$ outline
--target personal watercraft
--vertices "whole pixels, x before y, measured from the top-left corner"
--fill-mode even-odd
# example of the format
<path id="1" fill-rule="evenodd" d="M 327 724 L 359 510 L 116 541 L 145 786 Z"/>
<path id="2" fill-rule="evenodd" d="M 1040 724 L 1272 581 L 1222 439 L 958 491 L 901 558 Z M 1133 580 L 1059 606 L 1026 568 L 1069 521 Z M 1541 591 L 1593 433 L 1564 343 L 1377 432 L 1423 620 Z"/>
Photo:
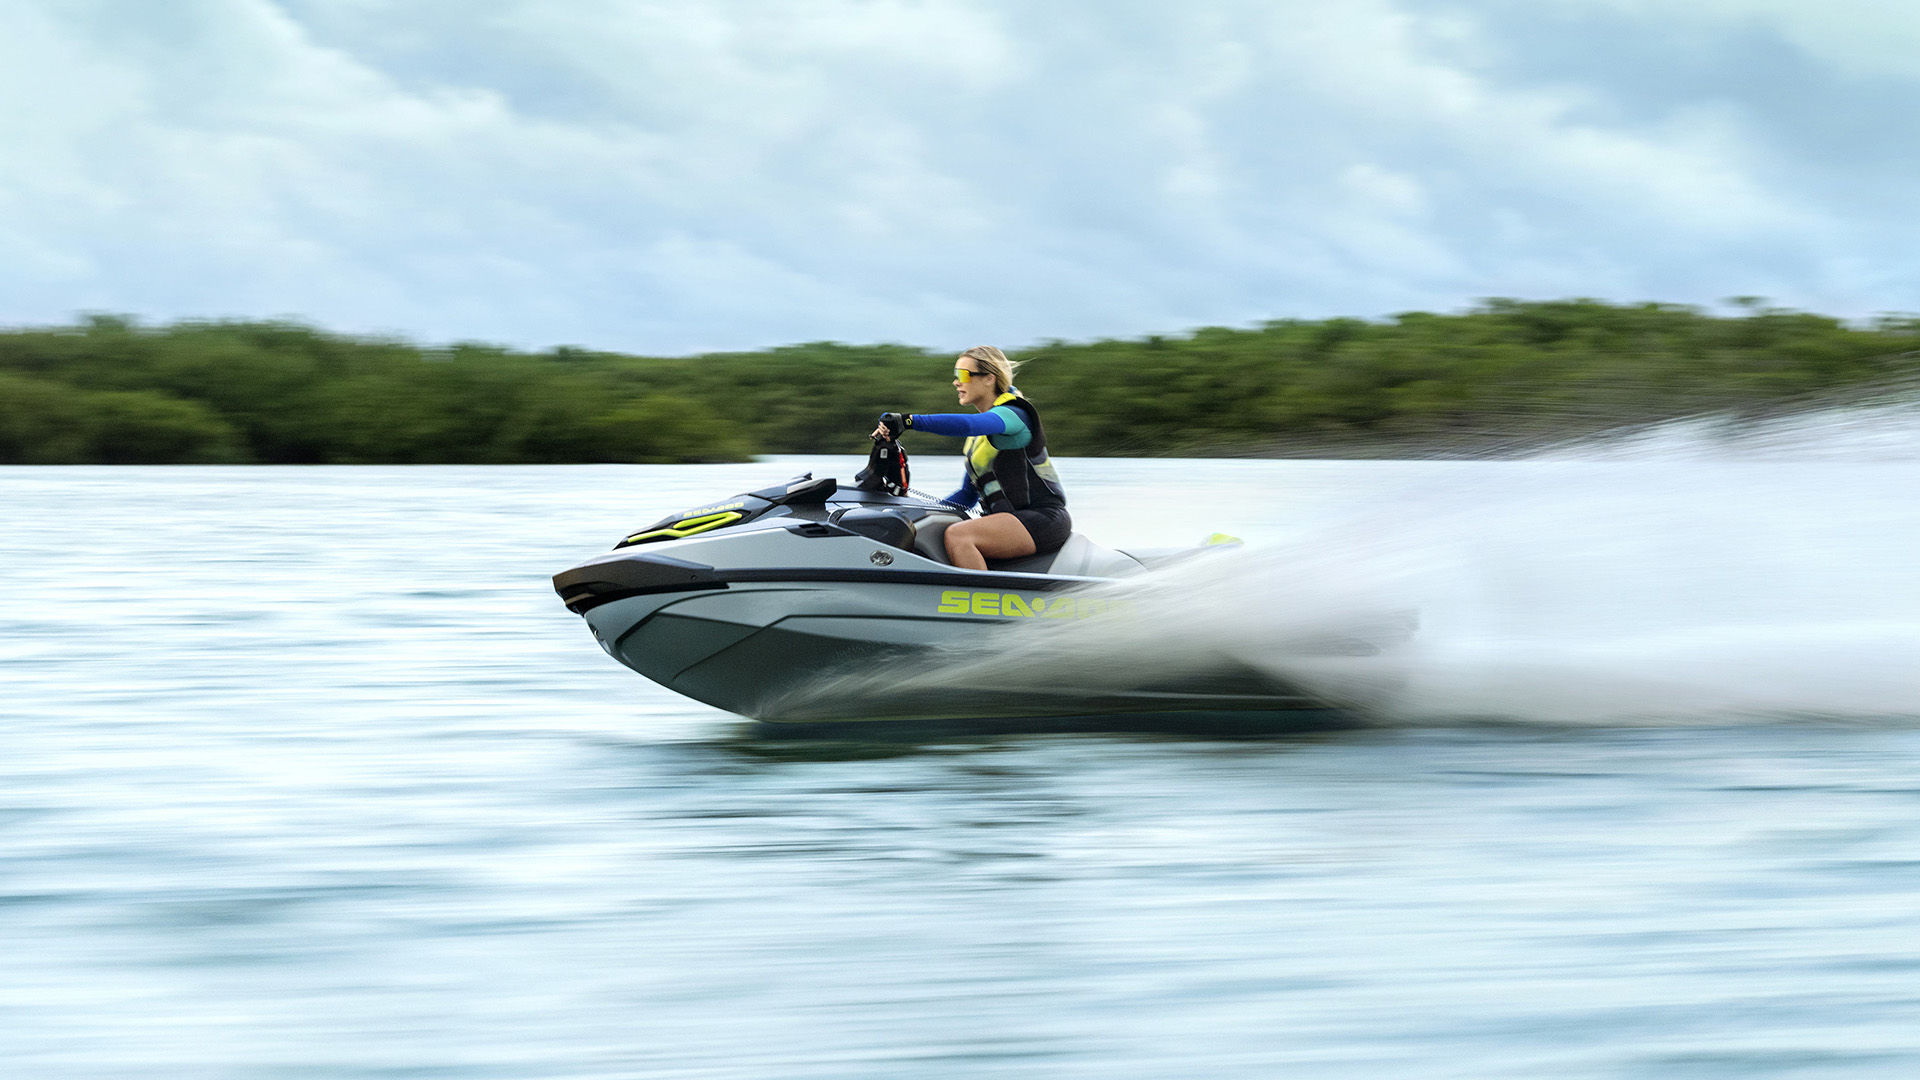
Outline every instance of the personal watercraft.
<path id="1" fill-rule="evenodd" d="M 882 476 L 884 442 L 854 486 L 810 475 L 674 513 L 626 537 L 610 552 L 555 575 L 554 588 L 569 609 L 584 617 L 599 645 L 618 662 L 689 698 L 768 723 L 1050 720 L 1111 729 L 1171 718 L 1279 718 L 1300 726 L 1326 722 L 1331 704 L 1249 668 L 1192 672 L 1146 684 L 1072 688 L 968 686 L 964 694 L 919 696 L 885 693 L 889 671 L 905 677 L 931 657 L 953 658 L 1004 639 L 1012 624 L 1116 617 L 1100 586 L 1217 549 L 1217 545 L 1171 552 L 1119 551 L 1100 546 L 1076 531 L 1059 551 L 992 563 L 983 572 L 956 567 L 947 560 L 942 534 L 967 515 L 953 506 L 907 490 L 903 455 L 896 473 Z M 866 692 L 822 701 L 795 691 L 855 672 Z"/>

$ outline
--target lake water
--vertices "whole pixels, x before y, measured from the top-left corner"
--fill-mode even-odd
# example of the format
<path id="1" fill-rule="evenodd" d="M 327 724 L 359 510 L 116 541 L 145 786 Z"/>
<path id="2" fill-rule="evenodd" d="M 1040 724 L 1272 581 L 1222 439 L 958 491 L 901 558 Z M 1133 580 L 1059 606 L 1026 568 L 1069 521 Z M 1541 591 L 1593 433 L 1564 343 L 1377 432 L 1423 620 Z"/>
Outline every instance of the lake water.
<path id="1" fill-rule="evenodd" d="M 1906 1077 L 1920 1074 L 1920 561 L 1920 463 L 1900 426 L 1881 417 L 1751 446 L 1694 435 L 1518 462 L 1065 461 L 1082 530 L 1119 546 L 1189 543 L 1218 528 L 1249 541 L 1230 563 L 1142 597 L 1163 628 L 1150 638 L 1088 641 L 1085 664 L 1224 649 L 1333 690 L 1369 687 L 1376 710 L 1361 729 L 1259 741 L 1061 735 L 881 744 L 777 742 L 611 663 L 551 593 L 548 576 L 664 513 L 808 470 L 850 476 L 851 457 L 679 468 L 0 468 L 0 1074 L 31 1078 L 1014 1077 Z M 1335 672 L 1286 654 L 1288 636 L 1382 603 L 1421 611 L 1410 648 Z M 955 459 L 915 457 L 923 486 L 945 491 Z"/>

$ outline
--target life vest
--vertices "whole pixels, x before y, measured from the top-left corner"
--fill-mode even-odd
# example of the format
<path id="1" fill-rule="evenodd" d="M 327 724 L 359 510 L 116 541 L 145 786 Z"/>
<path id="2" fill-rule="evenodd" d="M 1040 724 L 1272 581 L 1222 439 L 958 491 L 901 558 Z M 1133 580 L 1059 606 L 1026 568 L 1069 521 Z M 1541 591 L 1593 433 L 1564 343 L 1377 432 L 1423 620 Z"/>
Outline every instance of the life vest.
<path id="1" fill-rule="evenodd" d="M 999 447 L 992 440 L 1005 440 L 1008 436 L 970 436 L 963 448 L 967 473 L 987 513 L 1033 508 L 1062 507 L 1066 505 L 1064 490 L 1049 457 L 1043 428 L 1036 408 L 1026 399 L 1010 392 L 997 397 L 993 406 L 1007 405 L 1018 411 L 1026 424 L 1031 437 L 1024 447 Z"/>

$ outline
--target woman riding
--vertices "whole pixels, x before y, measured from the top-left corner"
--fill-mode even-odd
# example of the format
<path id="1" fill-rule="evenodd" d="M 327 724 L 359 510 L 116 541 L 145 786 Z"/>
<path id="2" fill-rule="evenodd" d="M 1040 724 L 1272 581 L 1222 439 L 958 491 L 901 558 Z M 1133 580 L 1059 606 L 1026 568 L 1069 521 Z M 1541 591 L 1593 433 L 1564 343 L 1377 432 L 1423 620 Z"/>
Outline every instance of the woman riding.
<path id="1" fill-rule="evenodd" d="M 975 346 L 956 357 L 953 383 L 960 405 L 971 407 L 975 413 L 884 415 L 873 436 L 897 436 L 902 428 L 964 438 L 965 477 L 961 488 L 944 501 L 965 510 L 979 500 L 986 514 L 954 523 L 944 533 L 945 550 L 955 567 L 986 570 L 986 559 L 1009 559 L 1058 550 L 1071 535 L 1071 523 L 1063 490 L 1049 458 L 1038 410 L 1013 387 L 1014 364 L 995 346 Z"/>

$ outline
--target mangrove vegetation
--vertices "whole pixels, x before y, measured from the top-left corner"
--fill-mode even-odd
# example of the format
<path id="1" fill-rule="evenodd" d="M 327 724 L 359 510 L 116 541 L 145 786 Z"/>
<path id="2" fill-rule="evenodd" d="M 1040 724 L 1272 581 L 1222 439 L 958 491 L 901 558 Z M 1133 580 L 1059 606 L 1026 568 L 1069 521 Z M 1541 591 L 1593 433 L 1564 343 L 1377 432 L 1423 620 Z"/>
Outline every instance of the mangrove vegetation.
<path id="1" fill-rule="evenodd" d="M 729 461 L 764 452 L 862 452 L 876 413 L 951 411 L 948 352 L 907 346 L 822 343 L 684 357 L 644 357 L 568 347 L 533 353 L 473 343 L 431 348 L 396 340 L 349 337 L 287 322 L 185 322 L 150 328 L 123 317 L 93 316 L 71 326 L 0 330 L 0 463 L 516 463 Z M 1052 445 L 1060 455 L 1282 454 L 1340 456 L 1473 454 L 1698 414 L 1761 415 L 1920 378 L 1920 317 L 1886 317 L 1866 325 L 1749 303 L 1739 314 L 1721 315 L 1682 305 L 1494 301 L 1460 314 L 1407 313 L 1387 320 L 1288 320 L 1133 340 L 1057 341 L 1009 352 L 1026 362 L 1020 386 L 1044 408 Z M 909 445 L 917 452 L 950 453 L 951 441 L 924 437 Z"/>

